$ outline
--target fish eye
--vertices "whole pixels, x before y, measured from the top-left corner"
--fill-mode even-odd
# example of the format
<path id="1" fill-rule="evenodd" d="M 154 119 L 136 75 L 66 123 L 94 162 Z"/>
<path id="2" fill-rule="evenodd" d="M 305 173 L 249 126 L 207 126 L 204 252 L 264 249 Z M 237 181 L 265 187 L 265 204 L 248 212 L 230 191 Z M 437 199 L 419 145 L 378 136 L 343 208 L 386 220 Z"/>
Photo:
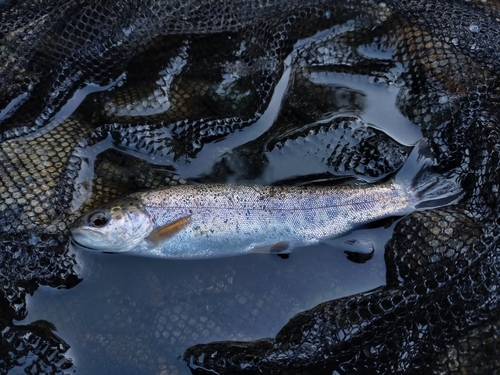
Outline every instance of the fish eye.
<path id="1" fill-rule="evenodd" d="M 96 228 L 100 228 L 104 226 L 109 221 L 105 214 L 101 212 L 99 212 L 92 214 L 89 218 L 89 223 L 92 227 Z"/>

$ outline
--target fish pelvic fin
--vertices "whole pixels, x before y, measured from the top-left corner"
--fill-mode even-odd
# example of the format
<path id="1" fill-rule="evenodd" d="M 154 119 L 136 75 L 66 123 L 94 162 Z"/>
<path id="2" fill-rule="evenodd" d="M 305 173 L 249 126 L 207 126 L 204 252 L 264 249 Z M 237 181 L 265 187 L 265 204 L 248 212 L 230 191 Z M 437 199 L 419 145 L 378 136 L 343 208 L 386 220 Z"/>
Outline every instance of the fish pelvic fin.
<path id="1" fill-rule="evenodd" d="M 417 209 L 424 209 L 435 208 L 455 203 L 459 201 L 463 194 L 463 191 L 455 178 L 448 178 L 434 171 L 435 161 L 426 139 L 422 139 L 417 144 L 400 170 L 395 177 L 395 183 L 404 186 L 410 198 L 413 207 Z"/>
<path id="2" fill-rule="evenodd" d="M 191 214 L 187 216 L 183 217 L 153 230 L 150 235 L 145 239 L 151 246 L 156 247 L 164 241 L 179 232 L 187 226 L 191 218 Z"/>
<path id="3" fill-rule="evenodd" d="M 277 243 L 270 245 L 254 247 L 254 248 L 249 251 L 252 253 L 266 253 L 283 254 L 287 254 L 291 252 L 292 247 L 290 243 L 286 241 L 282 241 Z"/>

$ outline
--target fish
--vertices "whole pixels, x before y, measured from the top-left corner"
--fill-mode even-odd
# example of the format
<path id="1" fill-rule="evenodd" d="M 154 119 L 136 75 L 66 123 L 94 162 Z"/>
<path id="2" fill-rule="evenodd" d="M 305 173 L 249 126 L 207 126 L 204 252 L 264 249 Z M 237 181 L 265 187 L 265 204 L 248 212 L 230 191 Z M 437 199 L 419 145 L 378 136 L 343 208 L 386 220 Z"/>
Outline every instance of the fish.
<path id="1" fill-rule="evenodd" d="M 455 203 L 462 196 L 462 190 L 454 179 L 444 177 L 434 171 L 434 159 L 425 139 L 418 143 L 394 178 L 387 182 L 353 186 L 264 186 L 240 184 L 215 184 L 179 185 L 134 193 L 126 197 L 111 201 L 83 215 L 72 224 L 70 229 L 73 243 L 79 247 L 103 252 L 122 253 L 173 259 L 193 259 L 223 257 L 256 252 L 287 254 L 294 248 L 315 244 L 325 240 L 340 236 L 370 222 L 389 217 L 403 216 L 418 210 L 433 208 Z"/>

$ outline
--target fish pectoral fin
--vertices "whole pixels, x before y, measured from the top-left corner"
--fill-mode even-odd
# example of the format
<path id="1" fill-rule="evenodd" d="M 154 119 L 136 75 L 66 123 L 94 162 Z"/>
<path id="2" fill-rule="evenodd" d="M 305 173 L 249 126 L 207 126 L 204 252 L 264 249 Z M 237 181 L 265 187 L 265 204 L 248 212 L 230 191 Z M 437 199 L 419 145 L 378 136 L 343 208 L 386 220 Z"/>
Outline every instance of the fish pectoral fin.
<path id="1" fill-rule="evenodd" d="M 273 253 L 277 254 L 288 253 L 291 251 L 291 247 L 289 242 L 285 241 L 282 241 L 275 244 L 263 246 L 256 247 L 250 250 L 251 253 Z"/>
<path id="2" fill-rule="evenodd" d="M 145 240 L 154 247 L 158 246 L 159 244 L 175 234 L 181 231 L 189 222 L 191 218 L 191 214 L 187 216 L 183 217 L 172 222 L 166 224 L 158 228 L 154 229 L 152 233 Z"/>

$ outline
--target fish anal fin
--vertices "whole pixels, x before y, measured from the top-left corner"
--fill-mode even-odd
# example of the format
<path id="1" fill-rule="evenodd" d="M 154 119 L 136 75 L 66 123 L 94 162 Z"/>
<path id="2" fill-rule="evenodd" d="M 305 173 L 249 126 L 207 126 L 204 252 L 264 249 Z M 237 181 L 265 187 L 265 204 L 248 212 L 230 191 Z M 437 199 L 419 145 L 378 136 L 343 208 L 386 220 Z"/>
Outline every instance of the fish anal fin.
<path id="1" fill-rule="evenodd" d="M 277 254 L 285 252 L 290 252 L 291 248 L 289 242 L 286 241 L 282 241 L 271 245 L 261 246 L 253 248 L 250 252 L 255 253 L 275 253 Z"/>
<path id="2" fill-rule="evenodd" d="M 162 242 L 179 232 L 188 224 L 191 218 L 191 214 L 187 216 L 183 217 L 153 230 L 153 232 L 145 239 L 153 246 L 158 246 Z"/>

